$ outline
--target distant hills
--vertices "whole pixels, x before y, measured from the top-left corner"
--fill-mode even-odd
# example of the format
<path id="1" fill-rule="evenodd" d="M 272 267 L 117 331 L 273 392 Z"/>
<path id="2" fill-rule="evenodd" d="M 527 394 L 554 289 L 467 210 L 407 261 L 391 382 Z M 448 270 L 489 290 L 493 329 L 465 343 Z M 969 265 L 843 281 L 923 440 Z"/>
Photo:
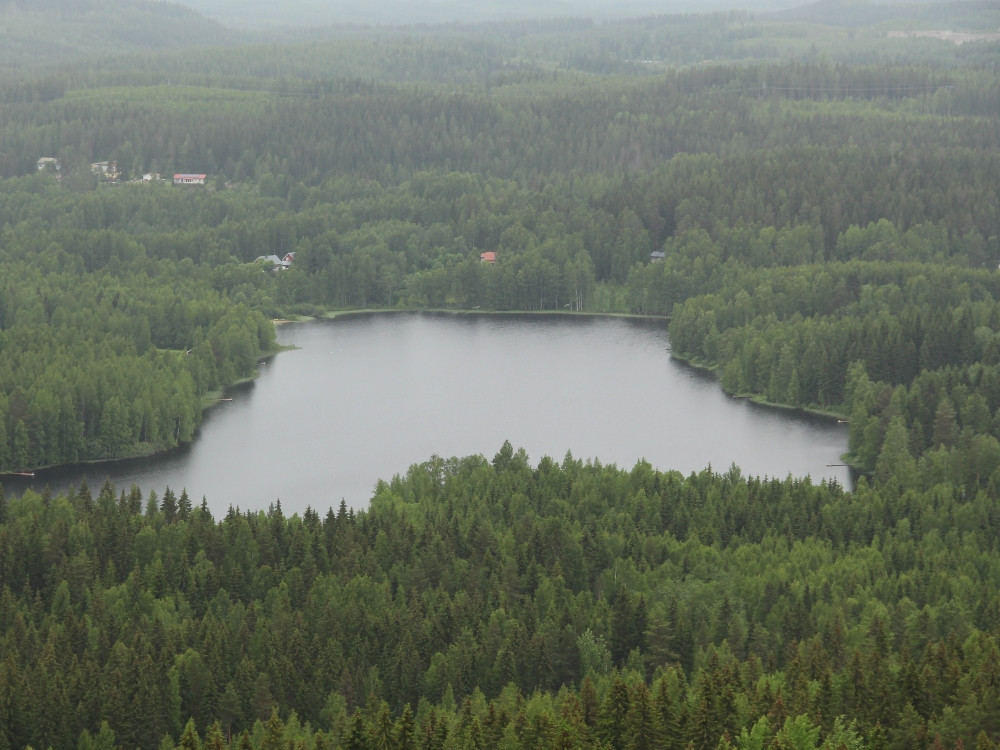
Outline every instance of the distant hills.
<path id="1" fill-rule="evenodd" d="M 803 22 L 834 26 L 877 26 L 886 24 L 901 25 L 908 29 L 927 28 L 931 27 L 956 31 L 968 31 L 991 32 L 1000 31 L 1000 4 L 992 0 L 964 0 L 940 2 L 931 2 L 916 0 L 898 0 L 894 2 L 871 2 L 867 0 L 821 0 L 815 2 L 773 13 L 768 16 L 774 20 Z"/>
<path id="2" fill-rule="evenodd" d="M 610 19 L 684 13 L 693 16 L 727 8 L 751 10 L 758 21 L 838 27 L 868 27 L 888 31 L 942 31 L 993 33 L 1000 31 L 1000 4 L 992 0 L 967 0 L 936 2 L 906 1 L 828 0 L 792 7 L 798 0 L 701 0 L 695 8 L 692 0 L 625 0 L 612 4 L 602 0 L 387 0 L 366 4 L 345 0 L 287 0 L 279 5 L 267 0 L 183 0 L 177 3 L 160 0 L 0 0 L 0 82 L 22 79 L 27 71 L 38 72 L 86 60 L 114 57 L 154 56 L 187 50 L 217 48 L 248 43 L 285 45 L 332 38 L 374 27 L 487 22 L 496 20 L 593 19 L 597 35 Z"/>
<path id="3" fill-rule="evenodd" d="M 477 22 L 498 20 L 584 17 L 602 20 L 656 15 L 702 13 L 736 9 L 768 14 L 777 13 L 786 18 L 830 25 L 866 25 L 915 16 L 920 19 L 949 18 L 966 27 L 994 23 L 999 4 L 990 0 L 936 2 L 932 0 L 826 0 L 804 5 L 797 0 L 621 0 L 617 3 L 606 0 L 384 0 L 374 3 L 358 3 L 351 0 L 286 0 L 279 4 L 266 0 L 180 0 L 183 4 L 230 27 L 251 29 L 346 24 L 391 25 L 464 21 Z"/>
<path id="4" fill-rule="evenodd" d="M 735 8 L 761 10 L 776 10 L 797 4 L 796 0 L 625 0 L 616 3 L 605 0 L 387 0 L 375 3 L 358 3 L 351 0 L 287 0 L 279 5 L 266 0 L 183 0 L 184 4 L 228 25 L 244 28 L 346 24 L 396 25 L 401 24 L 453 22 L 457 21 L 474 22 L 516 19 L 542 19 L 576 17 L 603 19 L 683 13 L 701 13 Z"/>
<path id="5" fill-rule="evenodd" d="M 228 43 L 238 41 L 238 34 L 217 21 L 210 19 L 193 9 L 179 4 L 146 0 L 0 0 L 0 78 L 14 74 L 23 67 L 65 62 L 85 58 L 130 53 L 146 53 Z"/>

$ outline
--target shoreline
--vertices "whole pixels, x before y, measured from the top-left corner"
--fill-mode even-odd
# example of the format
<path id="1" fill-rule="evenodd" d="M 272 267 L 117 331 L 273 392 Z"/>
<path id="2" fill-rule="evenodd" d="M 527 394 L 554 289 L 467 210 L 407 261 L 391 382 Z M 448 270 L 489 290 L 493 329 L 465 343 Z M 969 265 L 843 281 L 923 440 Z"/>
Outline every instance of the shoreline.
<path id="1" fill-rule="evenodd" d="M 500 310 L 433 308 L 366 308 L 361 309 L 327 310 L 320 316 L 291 316 L 270 319 L 276 328 L 281 326 L 334 320 L 345 316 L 376 315 L 395 313 L 421 313 L 454 315 L 547 316 L 598 318 L 606 317 L 669 322 L 669 316 L 648 315 L 631 313 L 558 310 Z M 24 472 L 0 472 L 0 483 L 5 477 L 12 479 L 36 477 L 47 472 L 62 470 L 75 466 L 91 466 L 122 463 L 153 458 L 186 448 L 193 444 L 200 428 L 200 423 L 192 439 L 169 447 L 141 450 L 126 456 L 91 459 L 72 463 L 33 467 Z M 759 394 L 732 394 L 722 390 L 728 398 L 746 400 L 762 408 L 794 413 L 829 421 L 846 422 L 846 416 L 834 411 L 770 402 Z M 201 411 L 203 415 L 221 403 L 232 400 L 228 395 L 231 391 L 251 385 L 261 375 L 258 368 L 253 373 L 204 394 L 201 398 Z M 669 351 L 670 358 L 683 365 L 711 376 L 721 389 L 717 372 L 719 368 Z M 285 351 L 293 351 L 295 346 L 279 346 L 272 350 L 261 354 L 257 360 L 258 366 Z M 864 472 L 862 468 L 848 462 L 845 464 L 855 471 Z"/>
<path id="2" fill-rule="evenodd" d="M 98 466 L 108 464 L 117 464 L 154 458 L 167 455 L 175 451 L 182 450 L 194 443 L 201 426 L 199 423 L 191 440 L 187 441 L 179 441 L 176 445 L 143 449 L 140 446 L 149 444 L 135 444 L 136 451 L 123 456 L 87 459 L 70 463 L 52 464 L 33 467 L 23 471 L 0 472 L 0 486 L 6 478 L 10 480 L 35 478 L 44 479 L 44 474 L 68 469 L 72 467 Z M 253 374 L 238 379 L 217 389 L 207 392 L 201 396 L 200 412 L 203 415 L 222 402 L 231 401 L 226 395 L 229 391 L 251 385 L 259 376 L 259 370 L 255 369 Z M 261 354 L 257 360 L 258 366 L 284 351 L 294 350 L 295 347 L 282 346 Z"/>
<path id="3" fill-rule="evenodd" d="M 732 394 L 725 391 L 722 387 L 717 374 L 719 367 L 707 364 L 693 359 L 678 355 L 671 351 L 671 358 L 683 365 L 713 378 L 727 397 L 737 400 L 745 400 L 758 407 L 771 410 L 795 413 L 818 419 L 845 424 L 849 422 L 848 415 L 840 412 L 812 407 L 797 406 L 769 401 L 761 394 L 743 393 Z M 851 472 L 861 476 L 871 474 L 869 470 L 852 462 L 850 454 L 845 453 L 840 456 L 843 466 L 848 467 Z"/>
<path id="4" fill-rule="evenodd" d="M 271 322 L 276 327 L 335 319 L 340 317 L 356 315 L 397 313 L 422 313 L 468 315 L 554 315 L 580 317 L 614 317 L 658 319 L 670 320 L 663 316 L 640 315 L 625 313 L 598 313 L 561 310 L 543 311 L 525 311 L 521 310 L 501 311 L 473 309 L 463 310 L 444 308 L 367 308 L 361 309 L 328 310 L 321 317 L 303 316 L 272 318 Z M 0 472 L 0 486 L 4 480 L 32 479 L 45 480 L 45 474 L 66 470 L 75 467 L 99 466 L 107 464 L 119 464 L 150 459 L 188 448 L 194 443 L 201 426 L 199 423 L 191 440 L 183 441 L 168 447 L 153 447 L 146 444 L 136 444 L 134 452 L 116 457 L 93 458 L 69 463 L 53 464 L 30 467 L 24 471 Z M 200 410 L 202 415 L 224 402 L 233 400 L 227 396 L 231 391 L 251 385 L 261 375 L 258 368 L 253 373 L 202 395 Z M 285 351 L 294 351 L 296 346 L 279 346 L 274 349 L 263 353 L 257 359 L 258 366 Z"/>
<path id="5" fill-rule="evenodd" d="M 464 315 L 513 316 L 552 316 L 618 318 L 670 321 L 670 316 L 617 312 L 604 312 L 561 310 L 497 310 L 473 308 L 469 309 L 441 308 L 357 308 L 359 309 L 328 310 L 318 317 L 305 315 L 293 317 L 271 319 L 275 327 L 293 324 L 334 320 L 341 317 L 363 315 L 374 315 L 400 313 L 418 313 Z"/>
<path id="6" fill-rule="evenodd" d="M 262 365 L 283 351 L 292 351 L 300 348 L 293 345 L 278 345 L 261 354 L 252 373 L 205 394 L 201 397 L 201 419 L 190 440 L 167 446 L 155 447 L 148 444 L 137 444 L 129 447 L 129 452 L 113 458 L 100 458 L 35 468 L 31 475 L 10 472 L 0 475 L 0 485 L 14 485 L 5 489 L 17 495 L 29 487 L 38 492 L 50 482 L 58 484 L 74 472 L 87 475 L 102 471 L 116 472 L 142 471 L 143 462 L 167 460 L 190 451 L 200 438 L 209 411 L 223 402 L 250 395 L 254 383 L 263 373 Z M 639 326 L 654 326 L 658 329 L 669 320 L 666 316 L 623 313 L 602 313 L 558 310 L 548 311 L 508 311 L 398 308 L 331 310 L 320 315 L 273 318 L 272 323 L 277 326 L 337 319 L 344 316 L 366 316 L 403 313 L 445 317 L 466 317 L 474 315 L 505 316 L 511 319 L 519 317 L 527 320 L 541 316 L 554 316 L 566 320 L 577 319 L 619 318 L 635 320 Z M 742 394 L 734 395 L 721 391 L 727 398 L 748 400 L 756 406 L 828 421 L 839 420 L 836 413 L 769 403 L 765 400 Z M 668 341 L 663 341 L 659 348 L 681 364 L 713 378 L 712 389 L 721 388 L 715 367 L 674 355 Z M 852 472 L 850 487 L 855 480 L 853 472 L 861 470 L 841 457 Z"/>
<path id="7" fill-rule="evenodd" d="M 526 311 L 522 310 L 506 310 L 502 311 L 476 309 L 466 310 L 446 308 L 372 308 L 365 309 L 329 310 L 321 317 L 301 316 L 297 319 L 280 319 L 280 325 L 333 320 L 339 317 L 354 315 L 395 313 L 423 313 L 465 315 L 506 315 L 588 317 L 606 317 L 670 321 L 670 316 L 648 315 L 629 313 L 606 313 L 585 311 L 551 310 Z M 829 422 L 844 423 L 848 422 L 848 415 L 834 410 L 792 405 L 769 401 L 760 394 L 732 394 L 723 390 L 718 374 L 718 367 L 676 354 L 670 348 L 669 352 L 671 359 L 713 378 L 724 395 L 734 400 L 745 400 L 760 408 L 800 415 Z M 867 470 L 851 462 L 847 453 L 840 455 L 842 463 L 853 473 L 865 475 Z"/>
<path id="8" fill-rule="evenodd" d="M 722 389 L 729 398 L 745 400 L 762 407 L 783 411 L 791 411 L 843 423 L 847 422 L 848 415 L 838 411 L 805 406 L 798 406 L 767 400 L 762 394 L 748 393 L 730 393 Z M 718 373 L 719 365 L 709 365 L 693 359 L 678 355 L 671 351 L 671 358 L 691 368 L 711 375 L 719 382 Z"/>

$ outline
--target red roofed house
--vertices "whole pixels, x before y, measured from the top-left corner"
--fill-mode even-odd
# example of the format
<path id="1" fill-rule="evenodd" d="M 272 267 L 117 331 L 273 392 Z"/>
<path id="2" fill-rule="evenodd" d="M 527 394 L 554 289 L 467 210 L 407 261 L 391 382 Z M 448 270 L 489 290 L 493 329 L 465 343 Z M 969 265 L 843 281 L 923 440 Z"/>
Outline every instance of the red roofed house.
<path id="1" fill-rule="evenodd" d="M 496 253 L 492 251 L 488 251 L 486 252 L 482 252 L 480 256 L 481 262 L 492 264 L 496 264 Z"/>
<path id="2" fill-rule="evenodd" d="M 204 185 L 206 180 L 206 174 L 191 174 L 179 173 L 174 175 L 173 180 L 173 185 Z"/>

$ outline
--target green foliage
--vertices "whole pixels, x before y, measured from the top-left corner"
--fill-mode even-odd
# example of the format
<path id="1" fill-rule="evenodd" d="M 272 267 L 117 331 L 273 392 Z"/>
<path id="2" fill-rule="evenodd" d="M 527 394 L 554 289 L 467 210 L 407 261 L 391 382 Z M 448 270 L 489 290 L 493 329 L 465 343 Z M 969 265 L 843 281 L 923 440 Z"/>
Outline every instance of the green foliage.
<path id="1" fill-rule="evenodd" d="M 223 297 L 206 283 L 174 277 L 166 266 L 152 280 L 145 273 L 121 277 L 117 271 L 42 273 L 36 264 L 9 259 L 0 294 L 6 305 L 6 318 L 0 325 L 4 353 L 0 373 L 0 471 L 22 471 L 41 466 L 104 458 L 116 458 L 164 449 L 190 439 L 201 418 L 201 399 L 207 392 L 253 373 L 259 355 L 274 348 L 273 326 L 262 315 Z"/>
<path id="2" fill-rule="evenodd" d="M 572 460 L 529 465 L 522 453 L 505 446 L 495 458 L 433 459 L 380 486 L 379 502 L 367 511 L 283 517 L 279 510 L 229 513 L 217 522 L 200 507 L 182 517 L 159 497 L 137 498 L 106 485 L 95 499 L 85 487 L 56 499 L 31 493 L 6 501 L 0 561 L 0 690 L 10 717 L 1 730 L 12 745 L 158 744 L 166 733 L 180 746 L 238 743 L 244 729 L 252 747 L 326 743 L 330 746 L 416 746 L 424 738 L 473 746 L 574 743 L 583 747 L 715 747 L 725 735 L 732 747 L 863 748 L 878 730 L 890 740 L 931 732 L 969 745 L 1000 730 L 996 723 L 1000 587 L 994 538 L 1000 519 L 987 492 L 959 496 L 944 485 L 924 491 L 863 485 L 853 494 L 834 484 L 655 471 L 641 465 L 630 471 Z M 48 721 L 71 705 L 84 707 L 70 723 Z M 579 557 L 555 552 L 553 542 L 589 550 Z"/>

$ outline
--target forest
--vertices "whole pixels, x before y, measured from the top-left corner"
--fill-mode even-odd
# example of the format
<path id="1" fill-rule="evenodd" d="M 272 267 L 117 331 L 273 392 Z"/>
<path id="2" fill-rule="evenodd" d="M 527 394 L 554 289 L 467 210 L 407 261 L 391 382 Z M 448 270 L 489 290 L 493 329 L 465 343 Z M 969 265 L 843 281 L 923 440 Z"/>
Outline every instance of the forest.
<path id="1" fill-rule="evenodd" d="M 493 458 L 433 459 L 379 484 L 369 508 L 283 515 L 280 506 L 213 518 L 207 506 L 168 489 L 160 496 L 103 486 L 95 497 L 86 485 L 60 498 L 28 492 L 0 503 L 2 651 L 0 673 L 0 739 L 9 747 L 299 748 L 838 748 L 995 747 L 1000 725 L 1000 565 L 994 533 L 1000 518 L 995 486 L 974 490 L 944 481 L 923 492 L 862 481 L 853 493 L 837 485 L 744 477 L 735 466 L 724 474 L 660 472 L 641 462 L 629 470 L 566 458 L 536 463 L 506 443 Z"/>
<path id="2" fill-rule="evenodd" d="M 0 32 L 0 474 L 157 453 L 194 439 L 207 406 L 276 351 L 274 319 L 320 317 L 351 309 L 430 309 L 628 314 L 669 318 L 672 356 L 713 371 L 727 394 L 849 421 L 848 461 L 862 474 L 856 487 L 744 476 L 739 467 L 690 474 L 528 455 L 507 443 L 494 456 L 434 457 L 376 485 L 369 508 L 323 507 L 287 517 L 280 508 L 237 508 L 215 519 L 195 487 L 151 492 L 108 486 L 0 497 L 0 748 L 604 748 L 860 750 L 1000 747 L 1000 166 L 1000 6 L 976 0 L 915 5 L 823 2 L 769 15 L 738 11 L 595 21 L 587 18 L 261 31 L 230 29 L 179 6 L 134 0 L 43 1 L 8 5 Z M 901 33 L 947 30 L 969 34 L 967 43 Z M 204 174 L 205 185 L 173 185 L 175 173 Z M 295 257 L 286 271 L 259 257 Z"/>

